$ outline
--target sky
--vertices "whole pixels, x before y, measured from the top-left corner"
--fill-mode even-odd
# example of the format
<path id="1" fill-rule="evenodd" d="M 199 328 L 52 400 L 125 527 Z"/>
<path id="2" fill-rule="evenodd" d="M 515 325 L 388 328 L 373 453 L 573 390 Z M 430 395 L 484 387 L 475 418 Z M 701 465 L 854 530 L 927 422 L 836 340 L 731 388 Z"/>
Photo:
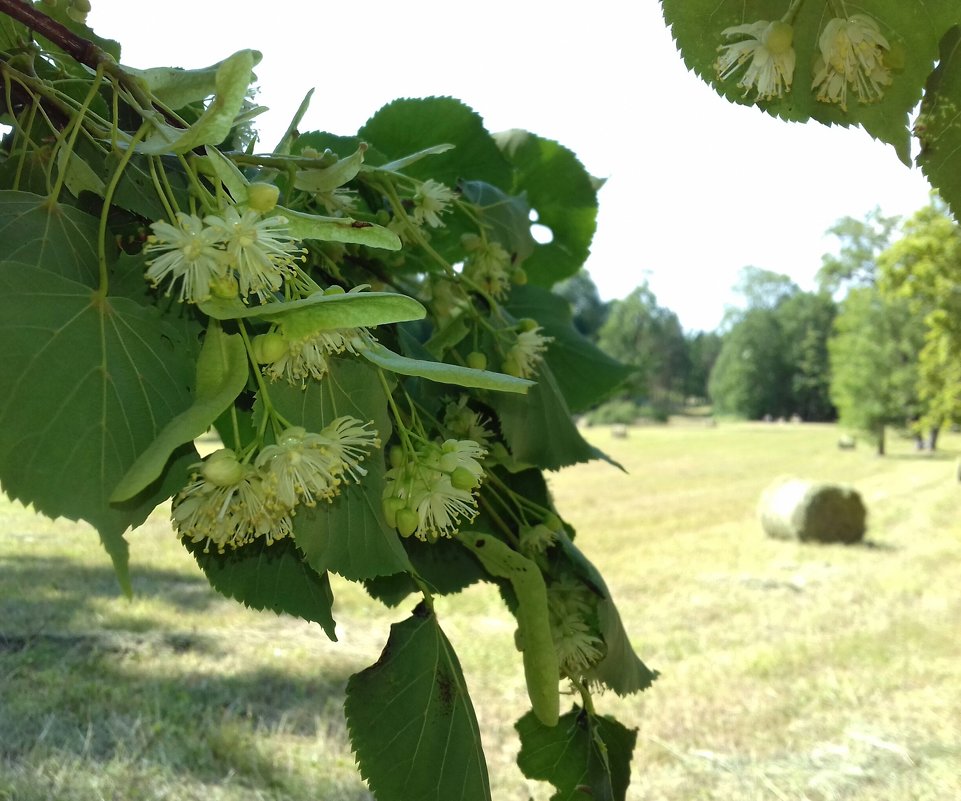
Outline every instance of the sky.
<path id="1" fill-rule="evenodd" d="M 89 22 L 98 33 L 121 41 L 123 63 L 140 68 L 159 66 L 202 67 L 249 46 L 264 53 L 257 69 L 260 103 L 270 108 L 256 123 L 265 146 L 276 143 L 307 90 L 317 88 L 301 129 L 353 134 L 380 107 L 396 97 L 456 96 L 476 110 L 492 132 L 517 127 L 560 142 L 574 151 L 592 174 L 608 180 L 599 194 L 598 228 L 586 267 L 605 301 L 622 297 L 646 280 L 662 305 L 676 312 L 686 330 L 714 330 L 737 297 L 731 292 L 741 268 L 750 265 L 790 275 L 803 289 L 812 289 L 823 253 L 836 251 L 836 241 L 824 233 L 841 216 L 860 218 L 879 205 L 885 214 L 908 215 L 926 203 L 929 187 L 919 170 L 904 167 L 891 147 L 874 141 L 862 130 L 784 123 L 750 107 L 731 105 L 684 68 L 655 0 L 596 0 L 589 4 L 559 0 L 491 0 L 467 7 L 445 0 L 373 0 L 352 4 L 275 0 L 271 3 L 165 0 L 146 15 L 127 0 L 94 0 Z"/>

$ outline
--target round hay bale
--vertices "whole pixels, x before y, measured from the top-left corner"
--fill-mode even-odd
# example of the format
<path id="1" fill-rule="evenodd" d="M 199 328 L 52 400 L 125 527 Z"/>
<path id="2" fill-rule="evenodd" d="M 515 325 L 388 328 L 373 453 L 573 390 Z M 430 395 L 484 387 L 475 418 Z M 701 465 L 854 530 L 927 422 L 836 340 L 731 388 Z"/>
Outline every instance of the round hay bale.
<path id="1" fill-rule="evenodd" d="M 829 543 L 854 543 L 862 540 L 866 530 L 866 509 L 860 494 L 851 487 L 794 479 L 781 481 L 771 486 L 762 494 L 758 510 L 761 523 L 766 534 L 772 538 Z"/>

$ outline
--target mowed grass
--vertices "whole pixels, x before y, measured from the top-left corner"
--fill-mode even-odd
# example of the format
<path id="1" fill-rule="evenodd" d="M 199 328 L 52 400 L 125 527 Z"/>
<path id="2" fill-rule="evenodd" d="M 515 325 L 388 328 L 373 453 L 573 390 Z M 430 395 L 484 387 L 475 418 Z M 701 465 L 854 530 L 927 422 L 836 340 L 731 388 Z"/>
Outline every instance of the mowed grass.
<path id="1" fill-rule="evenodd" d="M 632 429 L 625 440 L 603 428 L 586 430 L 587 437 L 627 469 L 625 474 L 604 463 L 584 465 L 550 476 L 559 509 L 578 530 L 578 543 L 605 574 L 639 654 L 663 675 L 649 692 L 625 700 L 606 693 L 596 703 L 639 731 L 629 798 L 656 801 L 783 799 L 887 801 L 961 799 L 961 488 L 955 475 L 961 435 L 946 435 L 939 455 L 916 454 L 910 441 L 894 440 L 891 455 L 880 460 L 866 448 L 840 452 L 832 425 L 695 424 Z M 130 537 L 135 599 L 123 599 L 94 533 L 82 525 L 47 521 L 6 500 L 0 506 L 0 799 L 23 801 L 330 799 L 356 801 L 370 798 L 353 765 L 341 710 L 346 677 L 376 660 L 392 623 L 409 615 L 412 600 L 391 611 L 369 600 L 361 588 L 335 580 L 339 643 L 330 643 L 318 626 L 248 610 L 214 595 L 159 513 Z M 526 700 L 510 619 L 493 589 L 481 585 L 437 604 L 441 620 L 461 658 L 482 728 L 496 799 L 548 799 L 551 788 L 526 781 L 513 764 L 518 746 L 512 725 Z M 868 544 L 854 547 L 805 545 L 766 540 L 755 519 L 759 492 L 780 474 L 843 481 L 859 488 L 869 508 Z"/>

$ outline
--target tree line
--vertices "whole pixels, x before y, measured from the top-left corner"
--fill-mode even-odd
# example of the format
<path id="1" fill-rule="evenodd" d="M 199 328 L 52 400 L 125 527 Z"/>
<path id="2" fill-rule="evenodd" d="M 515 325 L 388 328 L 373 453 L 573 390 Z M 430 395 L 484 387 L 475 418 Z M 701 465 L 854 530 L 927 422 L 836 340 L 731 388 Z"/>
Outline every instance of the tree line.
<path id="1" fill-rule="evenodd" d="M 714 414 L 751 419 L 799 418 L 808 421 L 835 421 L 867 437 L 884 454 L 887 429 L 892 426 L 913 431 L 920 447 L 935 448 L 939 430 L 961 421 L 961 230 L 936 195 L 929 204 L 906 220 L 874 210 L 862 219 L 844 217 L 827 231 L 838 240 L 838 252 L 823 256 L 815 291 L 804 291 L 786 275 L 753 267 L 743 268 L 735 288 L 743 300 L 741 308 L 728 310 L 719 329 L 711 332 L 684 332 L 676 313 L 660 305 L 646 282 L 621 300 L 604 302 L 584 270 L 554 289 L 570 302 L 576 329 L 610 355 L 635 368 L 633 374 L 612 399 L 593 413 L 600 422 L 627 422 L 642 415 L 662 420 L 683 405 L 711 403 Z"/>

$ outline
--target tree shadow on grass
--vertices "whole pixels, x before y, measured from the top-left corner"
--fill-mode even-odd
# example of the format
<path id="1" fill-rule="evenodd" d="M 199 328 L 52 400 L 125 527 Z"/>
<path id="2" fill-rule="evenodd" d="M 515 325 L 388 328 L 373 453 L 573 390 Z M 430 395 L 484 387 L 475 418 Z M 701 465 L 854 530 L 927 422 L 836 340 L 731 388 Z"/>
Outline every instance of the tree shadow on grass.
<path id="1" fill-rule="evenodd" d="M 203 786 L 237 787 L 222 798 L 307 798 L 370 799 L 352 763 L 342 708 L 346 680 L 355 667 L 323 667 L 294 676 L 282 668 L 259 667 L 236 673 L 190 670 L 192 645 L 171 660 L 160 641 L 147 642 L 140 650 L 110 642 L 110 637 L 56 635 L 16 641 L 17 648 L 0 649 L 0 799 L 5 785 L 23 790 L 48 783 L 49 798 L 76 799 L 96 798 L 143 799 L 193 797 Z M 69 775 L 51 779 L 52 766 L 73 764 Z M 114 776 L 116 795 L 104 792 L 104 776 Z M 11 798 L 33 798 L 13 789 Z M 125 787 L 131 781 L 142 786 Z"/>

